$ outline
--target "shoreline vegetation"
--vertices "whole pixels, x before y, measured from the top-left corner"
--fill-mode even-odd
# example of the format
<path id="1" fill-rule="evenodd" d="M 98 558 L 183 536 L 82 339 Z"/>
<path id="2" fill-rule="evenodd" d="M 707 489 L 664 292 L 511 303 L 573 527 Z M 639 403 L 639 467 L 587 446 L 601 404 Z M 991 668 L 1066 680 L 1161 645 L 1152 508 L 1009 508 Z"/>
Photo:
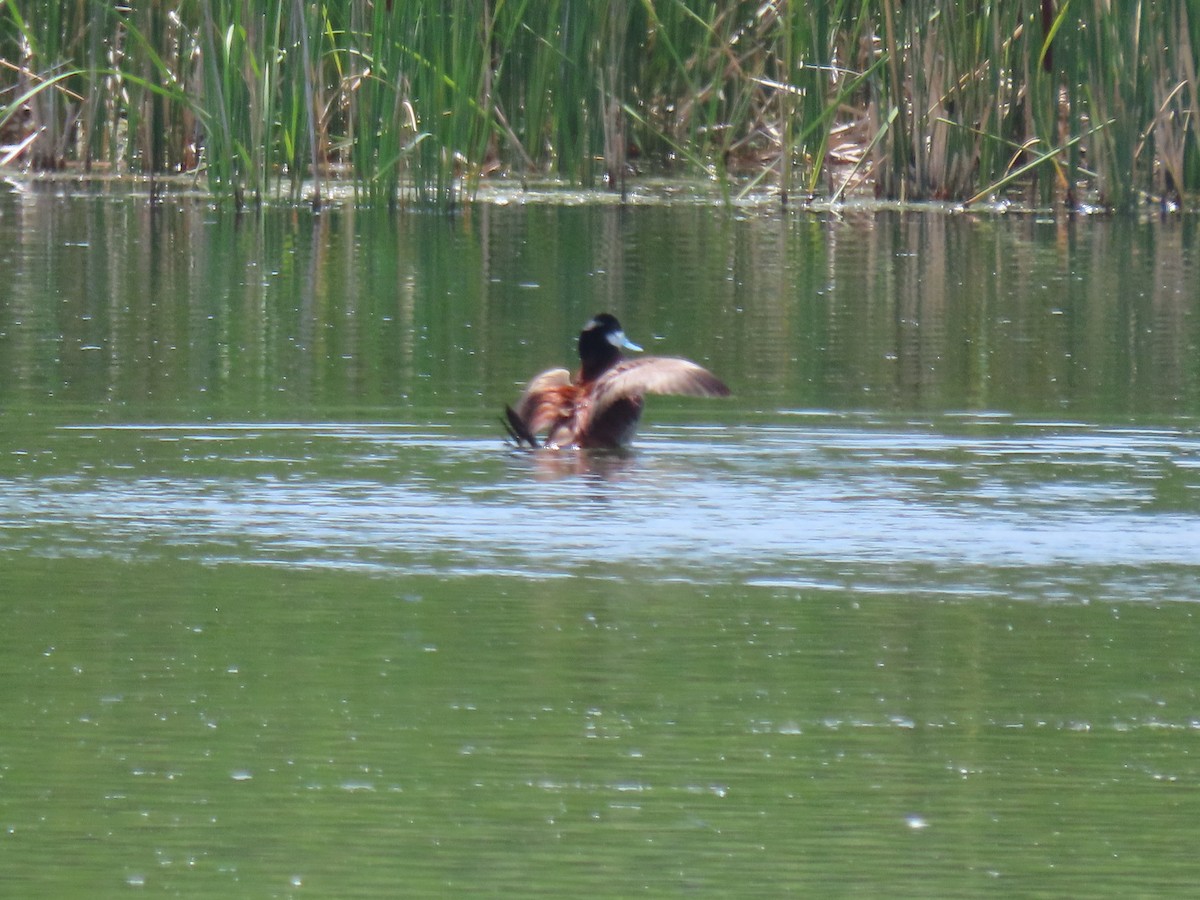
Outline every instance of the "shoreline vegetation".
<path id="1" fill-rule="evenodd" d="M 344 187 L 359 204 L 453 206 L 491 183 L 558 183 L 624 195 L 646 175 L 709 180 L 726 203 L 753 192 L 796 204 L 868 197 L 890 202 L 982 203 L 1013 198 L 1033 206 L 1129 212 L 1148 203 L 1179 210 L 1200 186 L 1199 0 L 1122 4 L 1101 0 L 974 4 L 911 0 L 704 2 L 697 0 L 606 0 L 602 2 L 474 0 L 267 0 L 177 0 L 125 5 L 69 0 L 0 0 L 0 169 L 136 177 L 164 184 L 185 179 L 238 206 L 277 198 L 320 205 Z"/>

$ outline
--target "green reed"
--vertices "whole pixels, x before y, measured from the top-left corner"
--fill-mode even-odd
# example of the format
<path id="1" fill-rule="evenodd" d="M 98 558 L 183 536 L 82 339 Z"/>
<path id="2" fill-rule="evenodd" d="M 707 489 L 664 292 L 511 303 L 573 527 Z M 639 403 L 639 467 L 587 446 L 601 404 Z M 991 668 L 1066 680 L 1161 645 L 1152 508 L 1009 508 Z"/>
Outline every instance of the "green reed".
<path id="1" fill-rule="evenodd" d="M 1197 121 L 1200 0 L 1116 3 L 1111 0 L 1043 0 L 1025 4 L 882 0 L 707 2 L 700 0 L 423 0 L 174 0 L 124 5 L 58 0 L 0 0 L 0 116 L 13 155 L 36 168 L 103 165 L 134 174 L 194 173 L 215 194 L 240 203 L 278 196 L 321 203 L 329 179 L 347 179 L 361 203 L 454 205 L 489 176 L 558 177 L 574 184 L 622 189 L 640 172 L 657 171 L 713 177 L 729 196 L 771 186 L 785 202 L 792 196 L 838 196 L 862 182 L 887 199 L 975 201 L 1021 189 L 1037 204 L 1092 202 L 1127 210 L 1148 198 L 1181 204 L 1200 182 Z"/>

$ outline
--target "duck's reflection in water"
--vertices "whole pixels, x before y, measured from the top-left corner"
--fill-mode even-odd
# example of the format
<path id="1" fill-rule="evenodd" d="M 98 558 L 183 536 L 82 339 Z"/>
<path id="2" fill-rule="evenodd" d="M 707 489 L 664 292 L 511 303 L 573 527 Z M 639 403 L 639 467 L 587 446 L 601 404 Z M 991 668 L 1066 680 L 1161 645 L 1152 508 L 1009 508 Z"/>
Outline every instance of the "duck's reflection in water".
<path id="1" fill-rule="evenodd" d="M 534 476 L 537 480 L 547 482 L 580 477 L 604 482 L 621 480 L 638 468 L 637 454 L 627 450 L 608 450 L 602 451 L 571 449 L 557 450 L 553 449 L 518 450 L 513 454 L 531 462 Z"/>

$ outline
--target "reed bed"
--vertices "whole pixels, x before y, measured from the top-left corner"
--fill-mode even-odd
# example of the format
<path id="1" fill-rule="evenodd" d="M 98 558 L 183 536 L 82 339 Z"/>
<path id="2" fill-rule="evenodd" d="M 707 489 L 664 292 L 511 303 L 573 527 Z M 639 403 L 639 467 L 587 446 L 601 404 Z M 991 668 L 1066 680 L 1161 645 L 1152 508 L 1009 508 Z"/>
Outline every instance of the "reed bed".
<path id="1" fill-rule="evenodd" d="M 172 0 L 124 5 L 68 0 L 0 0 L 0 162 L 44 169 L 75 167 L 149 176 L 191 173 L 214 194 L 240 204 L 278 196 L 321 203 L 328 179 L 349 179 L 360 202 L 455 204 L 489 177 L 562 179 L 574 185 L 622 190 L 641 172 L 712 177 L 728 195 L 770 188 L 786 201 L 867 191 L 886 199 L 970 202 L 1016 193 L 1032 202 L 1129 210 L 1148 200 L 1179 207 L 1200 183 L 1197 121 L 1200 0 L 1118 3 L 1113 0 L 1047 0 L 1020 4 L 882 0 L 707 2 L 700 0 L 436 0 Z"/>

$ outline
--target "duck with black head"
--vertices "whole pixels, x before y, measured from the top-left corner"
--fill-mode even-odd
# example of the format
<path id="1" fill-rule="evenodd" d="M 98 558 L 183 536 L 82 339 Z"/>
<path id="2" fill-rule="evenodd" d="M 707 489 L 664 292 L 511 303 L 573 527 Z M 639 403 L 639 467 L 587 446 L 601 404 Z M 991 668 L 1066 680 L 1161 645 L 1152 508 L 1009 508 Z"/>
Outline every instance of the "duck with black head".
<path id="1" fill-rule="evenodd" d="M 622 349 L 642 350 L 625 336 L 618 319 L 605 312 L 589 321 L 578 337 L 580 368 L 574 376 L 565 368 L 550 369 L 533 378 L 515 407 L 505 406 L 505 427 L 516 444 L 545 448 L 618 449 L 627 446 L 637 430 L 647 393 L 715 397 L 729 396 L 730 389 L 709 371 L 687 359 L 649 356 L 630 359 L 623 356 Z"/>

